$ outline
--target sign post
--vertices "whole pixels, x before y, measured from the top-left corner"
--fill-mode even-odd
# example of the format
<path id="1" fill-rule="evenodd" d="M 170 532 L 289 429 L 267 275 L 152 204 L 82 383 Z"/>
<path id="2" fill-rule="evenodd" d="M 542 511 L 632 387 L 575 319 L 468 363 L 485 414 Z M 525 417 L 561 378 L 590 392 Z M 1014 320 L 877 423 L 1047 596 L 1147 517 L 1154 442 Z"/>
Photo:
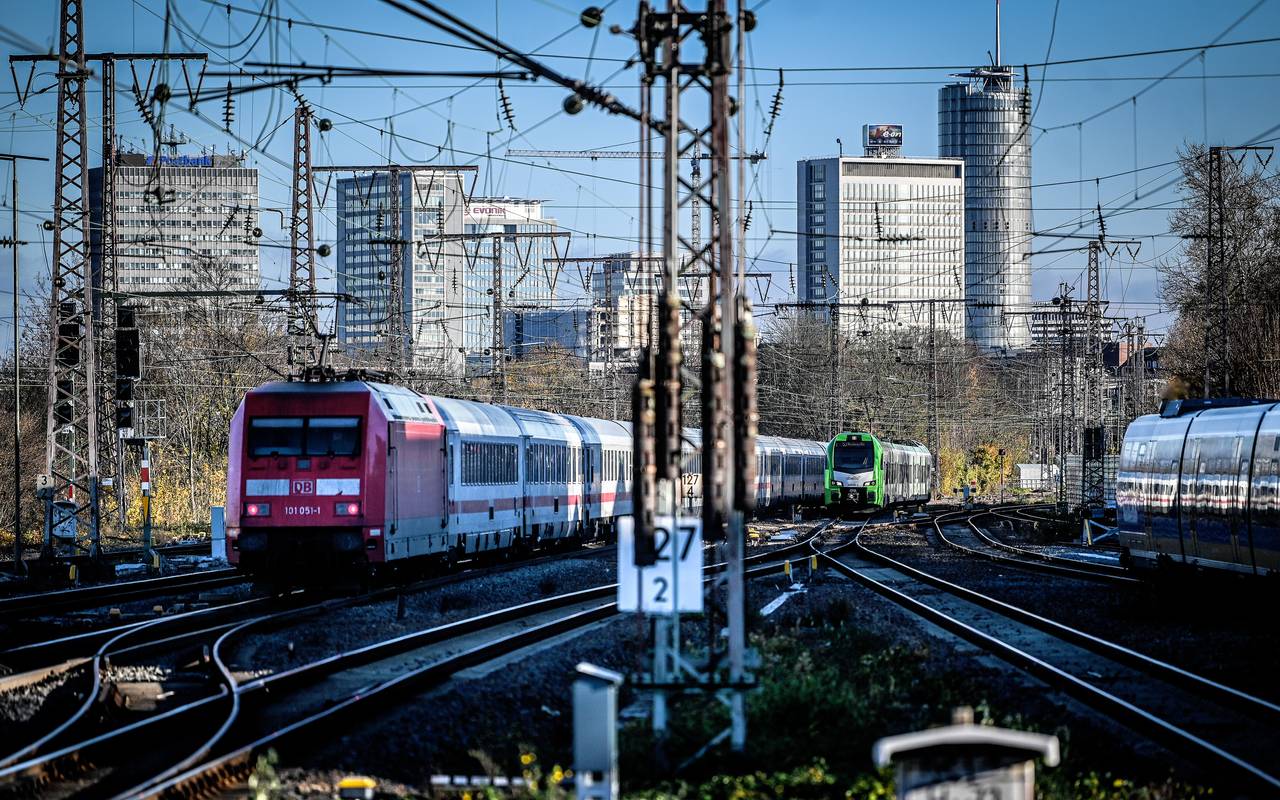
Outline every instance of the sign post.
<path id="1" fill-rule="evenodd" d="M 618 611 L 636 611 L 659 615 L 675 615 L 681 613 L 703 613 L 702 573 L 703 565 L 701 519 L 683 519 L 659 515 L 655 519 L 654 533 L 657 558 L 652 566 L 640 567 L 633 564 L 634 540 L 633 520 L 629 517 L 620 517 L 618 543 Z"/>

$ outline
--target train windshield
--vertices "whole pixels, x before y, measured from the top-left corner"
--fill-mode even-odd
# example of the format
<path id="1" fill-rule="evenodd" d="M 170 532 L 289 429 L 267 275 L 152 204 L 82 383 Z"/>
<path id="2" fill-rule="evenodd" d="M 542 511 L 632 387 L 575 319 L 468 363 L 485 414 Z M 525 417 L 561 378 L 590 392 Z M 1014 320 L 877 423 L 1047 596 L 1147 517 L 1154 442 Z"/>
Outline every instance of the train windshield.
<path id="1" fill-rule="evenodd" d="M 862 440 L 847 440 L 836 443 L 833 456 L 833 470 L 841 472 L 853 472 L 869 470 L 873 467 L 874 450 L 871 442 Z"/>
<path id="2" fill-rule="evenodd" d="M 299 418 L 255 418 L 250 421 L 248 443 L 251 457 L 276 456 L 296 456 L 302 454 L 303 434 L 303 420 Z"/>
<path id="3" fill-rule="evenodd" d="M 355 417 L 340 417 L 320 418 L 315 417 L 307 419 L 306 440 L 306 453 L 310 456 L 354 456 L 358 451 L 359 442 L 358 435 L 359 419 Z"/>

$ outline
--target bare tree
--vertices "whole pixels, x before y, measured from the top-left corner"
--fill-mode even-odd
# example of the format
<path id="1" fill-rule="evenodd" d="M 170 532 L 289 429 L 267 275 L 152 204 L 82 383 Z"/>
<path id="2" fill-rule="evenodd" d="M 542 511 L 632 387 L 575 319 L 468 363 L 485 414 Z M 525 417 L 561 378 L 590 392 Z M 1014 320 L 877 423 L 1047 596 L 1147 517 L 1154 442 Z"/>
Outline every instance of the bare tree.
<path id="1" fill-rule="evenodd" d="M 1218 247 L 1209 230 L 1209 155 L 1203 146 L 1191 145 L 1181 156 L 1183 204 L 1170 215 L 1171 229 L 1187 239 L 1179 253 L 1158 265 L 1163 279 L 1162 296 L 1179 314 L 1167 339 L 1161 362 L 1170 371 L 1176 392 L 1197 395 L 1203 390 L 1206 336 L 1205 330 L 1225 274 L 1230 314 L 1226 330 L 1210 332 L 1212 348 L 1222 345 L 1215 337 L 1226 336 L 1229 340 L 1232 393 L 1258 397 L 1280 397 L 1280 178 L 1251 155 L 1239 160 L 1222 155 L 1222 207 L 1225 232 L 1223 265 L 1208 269 L 1209 246 Z"/>

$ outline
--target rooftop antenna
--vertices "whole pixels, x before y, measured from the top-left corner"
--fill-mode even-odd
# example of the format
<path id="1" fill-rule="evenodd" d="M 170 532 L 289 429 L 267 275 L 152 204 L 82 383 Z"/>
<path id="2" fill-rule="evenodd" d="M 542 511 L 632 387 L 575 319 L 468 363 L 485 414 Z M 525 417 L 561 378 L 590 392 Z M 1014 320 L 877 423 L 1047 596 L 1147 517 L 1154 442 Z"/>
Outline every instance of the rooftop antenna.
<path id="1" fill-rule="evenodd" d="M 1001 50 L 1001 0 L 996 0 L 996 29 L 995 52 L 995 66 L 1003 66 Z"/>

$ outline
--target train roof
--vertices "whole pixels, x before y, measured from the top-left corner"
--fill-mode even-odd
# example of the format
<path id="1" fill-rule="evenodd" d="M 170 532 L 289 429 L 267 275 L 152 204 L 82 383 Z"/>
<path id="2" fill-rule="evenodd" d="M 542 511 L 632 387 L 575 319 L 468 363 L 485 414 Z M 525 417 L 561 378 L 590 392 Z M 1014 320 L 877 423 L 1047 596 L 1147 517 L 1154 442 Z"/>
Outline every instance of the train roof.
<path id="1" fill-rule="evenodd" d="M 532 438 L 540 438 L 562 440 L 580 439 L 580 431 L 565 416 L 548 412 L 509 406 L 501 406 L 518 424 L 523 434 Z"/>
<path id="2" fill-rule="evenodd" d="M 306 396 L 317 396 L 347 394 L 372 394 L 383 413 L 390 419 L 407 421 L 440 422 L 425 397 L 403 386 L 365 381 L 352 380 L 348 381 L 279 381 L 266 383 L 252 389 L 248 394 L 276 394 Z"/>
<path id="3" fill-rule="evenodd" d="M 780 450 L 787 454 L 798 455 L 808 454 L 819 455 L 825 455 L 825 445 L 819 442 L 786 437 L 758 436 L 757 443 L 759 447 Z"/>
<path id="4" fill-rule="evenodd" d="M 520 425 L 504 407 L 453 398 L 431 397 L 432 401 L 449 428 L 465 435 L 483 435 L 513 437 L 518 438 L 523 434 Z"/>
<path id="5" fill-rule="evenodd" d="M 1167 418 L 1200 412 L 1214 412 L 1231 408 L 1269 406 L 1276 404 L 1280 401 L 1274 400 L 1251 398 L 1229 397 L 1225 398 L 1193 398 L 1162 401 L 1159 412 L 1159 416 Z"/>
<path id="6" fill-rule="evenodd" d="M 630 429 L 621 422 L 596 418 L 583 417 L 574 415 L 561 415 L 566 419 L 570 420 L 578 429 L 582 435 L 583 442 L 590 444 L 609 444 L 619 442 L 630 442 Z"/>

